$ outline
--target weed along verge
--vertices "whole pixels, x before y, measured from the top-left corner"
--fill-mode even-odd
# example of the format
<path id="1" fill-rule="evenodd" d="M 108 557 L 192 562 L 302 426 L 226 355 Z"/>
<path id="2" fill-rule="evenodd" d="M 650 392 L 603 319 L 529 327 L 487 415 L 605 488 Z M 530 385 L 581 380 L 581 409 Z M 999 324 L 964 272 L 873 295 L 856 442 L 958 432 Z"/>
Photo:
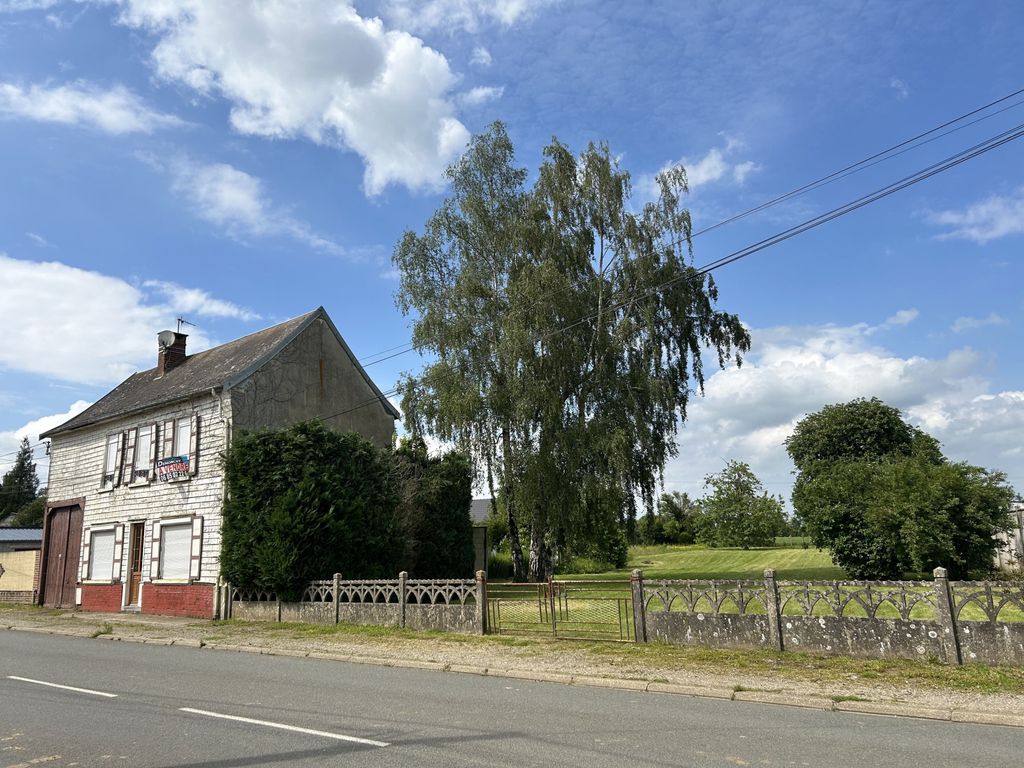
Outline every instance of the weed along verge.
<path id="1" fill-rule="evenodd" d="M 242 652 L 383 665 L 586 686 L 625 688 L 657 694 L 697 696 L 775 704 L 792 704 L 804 699 L 805 705 L 828 710 L 915 716 L 914 712 L 941 712 L 944 720 L 1024 725 L 1024 668 L 978 664 L 959 666 L 904 659 L 874 660 L 761 650 L 719 649 L 651 643 L 643 644 L 468 634 L 360 625 L 193 620 L 0 607 L 0 628 L 77 635 L 85 641 L 110 624 L 110 632 L 97 639 L 190 647 L 207 651 Z"/>

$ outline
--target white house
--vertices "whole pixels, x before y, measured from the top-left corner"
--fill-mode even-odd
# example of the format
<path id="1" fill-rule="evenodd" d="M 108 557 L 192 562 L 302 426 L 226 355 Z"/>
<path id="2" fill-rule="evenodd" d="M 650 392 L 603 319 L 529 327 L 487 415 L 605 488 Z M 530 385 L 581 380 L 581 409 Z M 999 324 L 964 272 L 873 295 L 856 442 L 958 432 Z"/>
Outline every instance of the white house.
<path id="1" fill-rule="evenodd" d="M 131 376 L 82 413 L 39 437 L 51 439 L 48 501 L 44 530 L 40 593 L 43 604 L 99 611 L 132 611 L 202 617 L 215 616 L 220 562 L 221 510 L 225 487 L 220 459 L 236 431 L 283 427 L 317 417 L 333 430 L 358 432 L 380 446 L 390 445 L 398 413 L 369 378 L 322 307 L 302 316 L 195 355 L 186 354 L 186 335 L 169 331 L 159 333 L 157 366 Z"/>

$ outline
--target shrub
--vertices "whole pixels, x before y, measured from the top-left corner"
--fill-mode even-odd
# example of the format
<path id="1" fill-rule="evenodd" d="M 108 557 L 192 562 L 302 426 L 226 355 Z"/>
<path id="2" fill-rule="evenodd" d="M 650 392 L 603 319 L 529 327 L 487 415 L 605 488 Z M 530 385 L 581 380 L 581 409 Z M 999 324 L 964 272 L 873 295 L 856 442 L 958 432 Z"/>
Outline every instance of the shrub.
<path id="1" fill-rule="evenodd" d="M 487 574 L 488 579 L 500 579 L 511 578 L 513 571 L 511 554 L 507 552 L 494 552 L 488 557 Z"/>
<path id="2" fill-rule="evenodd" d="M 224 507 L 222 538 L 222 573 L 232 584 L 274 590 L 284 599 L 297 599 L 307 582 L 340 572 L 349 578 L 392 578 L 399 570 L 402 546 L 396 513 L 397 497 L 381 451 L 357 434 L 338 434 L 313 421 L 283 430 L 243 434 L 237 438 L 225 457 L 227 497 Z"/>
<path id="3" fill-rule="evenodd" d="M 401 499 L 399 515 L 405 543 L 402 566 L 413 578 L 456 578 L 472 576 L 475 559 L 472 524 L 469 512 L 472 498 L 472 473 L 468 458 L 453 451 L 439 458 L 430 458 L 422 441 L 405 441 L 393 455 L 392 470 L 399 484 Z"/>

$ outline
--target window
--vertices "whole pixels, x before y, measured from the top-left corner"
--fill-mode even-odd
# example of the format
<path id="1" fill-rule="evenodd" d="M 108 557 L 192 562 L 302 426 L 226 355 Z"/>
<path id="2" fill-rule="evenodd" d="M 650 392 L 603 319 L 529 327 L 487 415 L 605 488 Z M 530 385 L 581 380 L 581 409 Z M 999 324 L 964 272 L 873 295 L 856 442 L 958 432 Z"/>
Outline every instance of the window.
<path id="1" fill-rule="evenodd" d="M 184 417 L 177 419 L 175 428 L 174 449 L 174 455 L 183 455 L 188 454 L 190 450 L 191 430 L 191 417 Z"/>
<path id="2" fill-rule="evenodd" d="M 160 536 L 159 579 L 189 579 L 192 543 L 192 522 L 183 523 L 169 524 L 160 525 Z"/>
<path id="3" fill-rule="evenodd" d="M 133 482 L 145 482 L 150 479 L 151 467 L 151 453 L 153 437 L 153 425 L 138 428 L 135 444 L 134 463 L 131 480 Z"/>
<path id="4" fill-rule="evenodd" d="M 113 529 L 105 531 L 92 531 L 90 542 L 90 558 L 88 576 L 89 580 L 101 580 L 106 581 L 112 579 L 115 534 Z"/>
<path id="5" fill-rule="evenodd" d="M 117 466 L 121 434 L 112 434 L 107 437 L 106 444 L 102 485 L 103 488 L 111 488 L 114 486 L 115 478 L 118 468 Z"/>
<path id="6" fill-rule="evenodd" d="M 161 447 L 160 458 L 166 458 L 176 456 L 187 455 L 190 451 L 190 445 L 192 433 L 192 417 L 182 417 L 175 420 L 169 420 L 163 423 L 161 434 Z"/>

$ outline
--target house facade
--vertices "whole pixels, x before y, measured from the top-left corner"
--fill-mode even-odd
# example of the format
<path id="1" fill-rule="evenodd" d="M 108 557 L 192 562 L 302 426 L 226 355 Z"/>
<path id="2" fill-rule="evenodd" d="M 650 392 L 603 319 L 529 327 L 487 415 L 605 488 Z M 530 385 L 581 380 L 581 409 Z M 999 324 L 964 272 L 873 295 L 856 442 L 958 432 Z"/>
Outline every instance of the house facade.
<path id="1" fill-rule="evenodd" d="M 225 485 L 220 459 L 238 431 L 281 427 L 317 417 L 333 430 L 358 432 L 379 446 L 390 445 L 397 412 L 363 370 L 322 307 L 310 313 L 227 344 L 192 355 L 186 354 L 186 336 L 166 330 L 160 334 L 157 367 L 135 374 L 75 418 L 40 436 L 51 440 L 48 505 L 44 530 L 41 603 L 97 611 L 125 611 L 201 617 L 217 616 L 221 519 Z"/>

